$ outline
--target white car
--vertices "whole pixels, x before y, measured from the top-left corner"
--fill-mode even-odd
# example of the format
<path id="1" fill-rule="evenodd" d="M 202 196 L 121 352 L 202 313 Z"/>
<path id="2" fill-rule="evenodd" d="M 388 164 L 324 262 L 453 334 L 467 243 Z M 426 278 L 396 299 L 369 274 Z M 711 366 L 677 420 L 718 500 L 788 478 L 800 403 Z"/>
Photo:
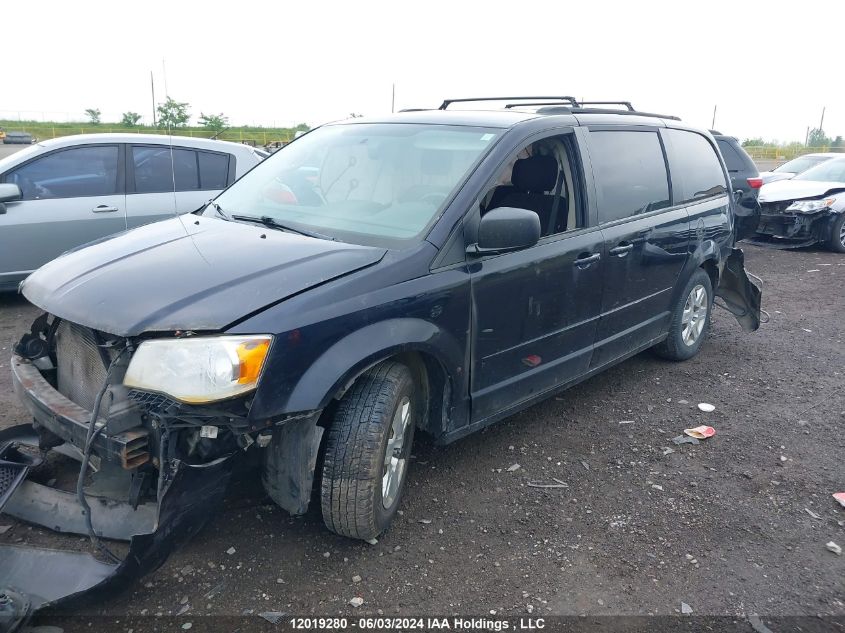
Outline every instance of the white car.
<path id="1" fill-rule="evenodd" d="M 833 251 L 845 253 L 845 155 L 835 159 L 829 160 L 790 179 L 769 183 L 762 186 L 758 198 L 761 208 L 761 216 L 757 231 L 757 239 L 763 238 L 780 246 L 797 247 L 820 243 L 827 245 Z"/>
<path id="2" fill-rule="evenodd" d="M 773 170 L 761 172 L 760 175 L 764 184 L 777 181 L 790 179 L 824 162 L 838 157 L 842 157 L 842 153 L 829 153 L 814 153 L 802 155 L 783 164 Z"/>
<path id="3" fill-rule="evenodd" d="M 264 153 L 246 145 L 222 141 L 164 135 L 123 133 L 79 135 L 43 141 L 0 160 L 0 290 L 14 290 L 28 274 L 69 249 L 112 234 L 176 215 L 195 211 L 262 160 Z"/>

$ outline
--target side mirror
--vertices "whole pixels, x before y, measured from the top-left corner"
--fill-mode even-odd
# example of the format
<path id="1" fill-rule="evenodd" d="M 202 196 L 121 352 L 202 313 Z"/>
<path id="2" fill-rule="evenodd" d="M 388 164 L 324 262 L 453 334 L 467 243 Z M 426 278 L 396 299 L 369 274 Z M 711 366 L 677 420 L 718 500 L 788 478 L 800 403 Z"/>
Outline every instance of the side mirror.
<path id="1" fill-rule="evenodd" d="M 510 207 L 499 207 L 490 210 L 482 216 L 478 230 L 478 243 L 470 246 L 469 252 L 477 254 L 490 254 L 514 251 L 532 246 L 540 240 L 541 228 L 538 214 L 530 210 Z"/>
<path id="2" fill-rule="evenodd" d="M 4 203 L 22 199 L 22 193 L 20 188 L 17 184 L 7 183 L 0 183 L 0 214 L 6 214 L 6 204 Z"/>

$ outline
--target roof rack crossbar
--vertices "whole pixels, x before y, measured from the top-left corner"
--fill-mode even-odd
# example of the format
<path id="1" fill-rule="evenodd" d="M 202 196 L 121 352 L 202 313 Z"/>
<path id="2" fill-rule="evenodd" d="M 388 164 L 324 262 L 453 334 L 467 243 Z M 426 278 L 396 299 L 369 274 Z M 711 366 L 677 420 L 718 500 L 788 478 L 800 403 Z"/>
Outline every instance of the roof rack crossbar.
<path id="1" fill-rule="evenodd" d="M 632 112 L 636 111 L 631 102 L 629 101 L 580 101 L 579 104 L 580 107 L 584 107 L 586 105 L 596 106 L 611 105 L 619 105 L 624 106 L 627 110 Z"/>
<path id="2" fill-rule="evenodd" d="M 553 101 L 549 102 L 548 101 L 544 102 L 538 102 L 516 103 L 509 103 L 504 106 L 505 109 L 509 109 L 521 107 L 551 106 L 566 107 L 573 107 L 569 102 L 563 103 L 559 101 Z"/>
<path id="3" fill-rule="evenodd" d="M 574 97 L 568 96 L 534 96 L 520 97 L 491 97 L 471 98 L 449 99 L 444 100 L 438 109 L 445 110 L 453 103 L 475 102 L 488 101 L 520 101 L 553 100 L 556 102 L 564 101 L 569 103 L 574 107 L 578 107 L 578 102 Z"/>

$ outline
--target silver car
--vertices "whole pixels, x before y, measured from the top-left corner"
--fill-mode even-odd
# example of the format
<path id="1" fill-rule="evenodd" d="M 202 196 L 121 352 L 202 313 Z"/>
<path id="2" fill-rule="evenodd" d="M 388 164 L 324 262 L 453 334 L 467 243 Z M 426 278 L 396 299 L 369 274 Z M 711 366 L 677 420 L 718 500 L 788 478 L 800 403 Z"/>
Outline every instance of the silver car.
<path id="1" fill-rule="evenodd" d="M 28 274 L 69 249 L 106 236 L 178 214 L 194 211 L 262 160 L 262 155 L 249 146 L 229 142 L 173 136 L 134 134 L 93 134 L 73 136 L 39 142 L 0 161 L 0 290 L 14 290 Z"/>
<path id="2" fill-rule="evenodd" d="M 832 159 L 842 157 L 842 153 L 829 153 L 814 153 L 802 155 L 783 164 L 773 170 L 761 172 L 760 176 L 764 184 L 777 181 L 790 179 L 822 163 Z"/>

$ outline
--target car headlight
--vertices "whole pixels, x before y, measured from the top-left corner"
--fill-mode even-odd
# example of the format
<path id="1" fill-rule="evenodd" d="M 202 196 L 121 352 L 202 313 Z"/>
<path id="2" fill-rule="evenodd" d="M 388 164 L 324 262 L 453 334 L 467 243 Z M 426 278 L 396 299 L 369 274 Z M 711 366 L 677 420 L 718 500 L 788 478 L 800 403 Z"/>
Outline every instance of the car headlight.
<path id="1" fill-rule="evenodd" d="M 831 207 L 837 199 L 832 197 L 822 200 L 813 200 L 799 201 L 795 202 L 787 208 L 787 211 L 793 211 L 801 213 L 814 213 Z"/>
<path id="2" fill-rule="evenodd" d="M 270 335 L 252 336 L 226 336 L 147 340 L 140 345 L 133 355 L 123 381 L 127 387 L 164 393 L 184 403 L 206 403 L 231 397 L 255 389 L 265 361 L 272 339 Z"/>

